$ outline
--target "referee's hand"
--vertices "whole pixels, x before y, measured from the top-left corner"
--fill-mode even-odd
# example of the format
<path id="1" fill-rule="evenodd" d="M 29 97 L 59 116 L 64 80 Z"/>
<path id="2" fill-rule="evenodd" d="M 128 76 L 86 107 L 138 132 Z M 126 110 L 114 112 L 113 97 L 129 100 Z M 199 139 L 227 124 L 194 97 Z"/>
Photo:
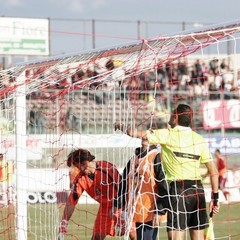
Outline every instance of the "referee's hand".
<path id="1" fill-rule="evenodd" d="M 218 199 L 212 199 L 210 203 L 210 217 L 211 217 L 219 212 L 220 208 L 220 205 Z"/>

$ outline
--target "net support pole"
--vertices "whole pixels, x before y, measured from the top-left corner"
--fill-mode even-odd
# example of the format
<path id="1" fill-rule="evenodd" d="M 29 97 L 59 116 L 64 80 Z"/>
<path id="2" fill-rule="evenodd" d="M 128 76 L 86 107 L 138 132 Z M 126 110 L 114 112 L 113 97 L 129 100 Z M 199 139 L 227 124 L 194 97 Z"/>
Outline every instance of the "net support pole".
<path id="1" fill-rule="evenodd" d="M 16 130 L 15 128 L 16 148 L 16 229 L 16 234 L 17 240 L 27 240 L 27 194 L 26 159 L 26 91 L 24 81 L 25 83 L 25 71 L 23 71 L 19 77 L 17 77 L 16 81 L 18 86 L 16 90 L 16 105 L 15 124 Z"/>

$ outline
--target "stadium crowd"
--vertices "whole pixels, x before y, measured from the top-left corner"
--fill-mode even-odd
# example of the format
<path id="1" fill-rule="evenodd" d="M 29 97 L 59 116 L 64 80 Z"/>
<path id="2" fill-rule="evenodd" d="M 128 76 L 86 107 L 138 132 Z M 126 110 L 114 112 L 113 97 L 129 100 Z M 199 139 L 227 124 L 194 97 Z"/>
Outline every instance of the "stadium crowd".
<path id="1" fill-rule="evenodd" d="M 156 71 L 149 71 L 143 72 L 137 75 L 124 71 L 123 65 L 115 60 L 107 60 L 102 69 L 96 66 L 83 71 L 79 68 L 75 69 L 65 69 L 63 72 L 55 70 L 49 78 L 48 71 L 45 67 L 40 67 L 32 71 L 26 71 L 26 79 L 43 79 L 42 84 L 47 86 L 40 89 L 42 91 L 34 91 L 26 97 L 29 103 L 30 102 L 28 111 L 29 133 L 36 133 L 36 125 L 39 132 L 43 133 L 45 124 L 47 120 L 44 112 L 47 104 L 42 99 L 53 99 L 60 94 L 65 95 L 70 93 L 70 97 L 79 93 L 79 98 L 91 100 L 93 104 L 103 105 L 113 98 L 121 99 L 125 98 L 135 102 L 141 100 L 147 105 L 155 96 L 162 110 L 167 109 L 167 99 L 170 93 L 171 98 L 189 97 L 195 101 L 200 102 L 203 100 L 230 99 L 239 99 L 240 93 L 240 72 L 235 73 L 225 59 L 213 59 L 208 62 L 196 58 L 192 60 L 183 59 L 162 65 L 158 65 Z M 69 128 L 74 124 L 79 125 L 79 115 L 74 106 L 68 106 L 61 118 L 65 118 L 63 125 Z M 14 78 L 10 72 L 6 75 L 0 76 L 1 82 L 0 86 L 1 96 L 5 96 L 4 92 L 7 86 L 14 87 Z M 156 96 L 153 95 L 155 87 L 157 87 Z M 55 104 L 49 101 L 49 106 Z M 48 84 L 44 80 L 44 78 L 48 79 Z"/>
<path id="2" fill-rule="evenodd" d="M 189 64 L 186 60 L 180 60 L 177 62 L 167 63 L 163 66 L 159 65 L 157 69 L 157 77 L 154 71 L 149 71 L 142 73 L 138 76 L 130 77 L 126 79 L 129 81 L 121 81 L 129 75 L 122 70 L 118 70 L 117 74 L 112 74 L 109 80 L 105 75 L 99 72 L 98 68 L 88 69 L 85 72 L 81 70 L 73 73 L 71 77 L 64 78 L 55 85 L 55 88 L 62 89 L 76 84 L 76 89 L 80 89 L 84 88 L 98 90 L 108 90 L 114 87 L 120 90 L 127 90 L 138 89 L 144 91 L 150 91 L 154 89 L 156 81 L 158 83 L 159 89 L 163 91 L 168 90 L 176 92 L 177 91 L 187 91 L 194 95 L 209 94 L 211 100 L 219 97 L 219 94 L 214 94 L 215 92 L 224 91 L 227 99 L 230 95 L 227 94 L 240 89 L 240 72 L 236 75 L 227 63 L 225 59 L 221 59 L 221 63 L 218 59 L 214 59 L 207 63 L 198 59 Z M 108 73 L 113 71 L 116 67 L 113 60 L 108 60 L 105 65 L 106 71 Z M 91 84 L 85 83 L 86 78 L 90 80 Z M 239 95 L 236 95 L 235 98 L 239 98 Z M 79 84 L 82 80 L 83 84 Z"/>
<path id="3" fill-rule="evenodd" d="M 154 89 L 156 83 L 158 82 L 159 90 L 184 91 L 188 91 L 195 95 L 210 94 L 211 99 L 211 92 L 223 91 L 227 93 L 239 90 L 240 86 L 240 72 L 235 73 L 227 62 L 224 57 L 220 60 L 216 58 L 206 62 L 197 58 L 193 60 L 182 59 L 172 62 L 168 62 L 162 65 L 160 63 L 157 67 L 157 77 L 154 71 L 146 71 L 138 75 L 129 74 L 128 72 L 124 72 L 124 68 L 119 68 L 120 64 L 115 60 L 109 60 L 101 67 L 94 65 L 82 71 L 79 67 L 76 69 L 67 69 L 62 72 L 55 69 L 54 73 L 48 81 L 48 90 L 57 89 L 64 89 L 74 85 L 76 90 L 82 89 L 107 90 L 111 89 L 115 87 L 122 90 L 129 90 L 136 89 L 150 91 Z M 30 78 L 34 79 L 38 78 L 43 79 L 47 77 L 48 68 L 44 67 L 40 67 L 33 70 L 26 70 L 26 79 Z M 5 74 L 0 75 L 0 90 L 4 90 L 4 87 L 8 87 L 14 84 L 14 77 L 10 70 Z M 31 97 L 36 97 L 40 94 L 36 92 Z M 118 71 L 114 71 L 117 67 Z M 239 94 L 235 97 L 239 98 Z M 213 95 L 213 99 L 217 96 Z"/>
<path id="4" fill-rule="evenodd" d="M 116 82 L 119 81 L 119 87 L 123 89 L 131 90 L 135 88 L 142 90 L 154 90 L 156 79 L 159 84 L 159 90 L 184 91 L 189 91 L 197 95 L 207 94 L 208 92 L 225 91 L 226 93 L 240 89 L 240 73 L 238 73 L 237 80 L 236 82 L 234 74 L 224 58 L 220 64 L 218 59 L 214 59 L 207 63 L 197 59 L 190 65 L 185 61 L 180 61 L 176 63 L 167 63 L 163 66 L 158 66 L 157 71 L 157 78 L 154 71 L 148 71 L 137 76 L 129 78 L 127 83 L 122 84 L 122 80 L 125 76 L 124 72 L 116 76 L 112 75 L 113 80 L 118 80 L 114 82 L 108 80 L 106 84 L 101 87 L 104 88 L 110 89 L 115 86 L 117 88 Z M 85 73 L 82 71 L 76 73 L 69 79 L 62 80 L 56 87 L 59 88 L 65 88 L 65 87 L 85 79 L 95 79 L 89 87 L 94 89 L 100 85 L 102 85 L 102 81 L 98 82 L 99 74 L 97 70 L 92 70 L 88 69 Z M 107 72 L 111 71 L 115 68 L 114 61 L 110 60 L 105 65 Z M 212 98 L 216 98 L 215 94 Z"/>

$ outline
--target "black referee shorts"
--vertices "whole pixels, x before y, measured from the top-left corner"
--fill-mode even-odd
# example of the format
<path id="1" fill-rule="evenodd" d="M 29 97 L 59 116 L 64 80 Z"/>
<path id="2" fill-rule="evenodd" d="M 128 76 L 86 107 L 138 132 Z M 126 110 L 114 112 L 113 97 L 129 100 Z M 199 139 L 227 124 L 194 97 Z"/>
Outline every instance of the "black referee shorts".
<path id="1" fill-rule="evenodd" d="M 203 186 L 200 180 L 181 180 L 183 181 L 178 181 L 170 183 L 170 205 L 169 209 L 167 223 L 167 231 L 176 230 L 182 230 L 191 229 L 198 230 L 205 229 L 208 225 L 208 220 L 207 216 L 205 195 L 204 191 Z"/>

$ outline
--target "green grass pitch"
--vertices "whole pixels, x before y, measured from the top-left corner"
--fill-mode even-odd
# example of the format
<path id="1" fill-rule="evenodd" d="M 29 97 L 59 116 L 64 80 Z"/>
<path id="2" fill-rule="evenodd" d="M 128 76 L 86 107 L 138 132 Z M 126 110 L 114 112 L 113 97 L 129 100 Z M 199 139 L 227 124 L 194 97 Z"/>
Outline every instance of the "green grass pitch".
<path id="1" fill-rule="evenodd" d="M 220 213 L 214 217 L 214 221 L 215 237 L 217 239 L 240 239 L 240 202 L 236 202 L 229 204 L 221 204 Z M 66 236 L 65 240 L 75 239 L 84 240 L 91 239 L 92 230 L 94 219 L 94 215 L 97 210 L 98 206 L 97 205 L 89 206 L 83 205 L 79 205 L 74 214 L 68 228 L 70 236 Z M 158 238 L 160 240 L 167 240 L 166 227 L 166 223 L 164 223 L 159 227 L 159 231 Z M 107 239 L 122 239 L 124 238 L 117 237 L 113 238 L 109 237 Z"/>
<path id="2" fill-rule="evenodd" d="M 56 223 L 61 217 L 64 208 L 64 204 L 28 204 L 28 240 L 55 240 L 56 233 L 58 229 Z M 215 239 L 240 239 L 240 201 L 228 204 L 221 204 L 220 213 L 214 217 Z M 87 240 L 91 239 L 92 231 L 94 220 L 98 207 L 98 205 L 90 204 L 78 204 L 69 223 L 68 230 L 68 235 L 65 236 L 64 240 Z M 16 240 L 15 231 L 15 222 L 14 207 L 11 206 L 7 208 L 0 208 L 0 240 Z M 166 229 L 166 223 L 162 223 L 159 229 L 158 239 L 163 240 L 167 240 Z M 116 237 L 107 237 L 108 240 L 113 239 L 115 240 L 124 238 Z M 53 229 L 55 229 L 55 234 L 53 230 Z"/>

